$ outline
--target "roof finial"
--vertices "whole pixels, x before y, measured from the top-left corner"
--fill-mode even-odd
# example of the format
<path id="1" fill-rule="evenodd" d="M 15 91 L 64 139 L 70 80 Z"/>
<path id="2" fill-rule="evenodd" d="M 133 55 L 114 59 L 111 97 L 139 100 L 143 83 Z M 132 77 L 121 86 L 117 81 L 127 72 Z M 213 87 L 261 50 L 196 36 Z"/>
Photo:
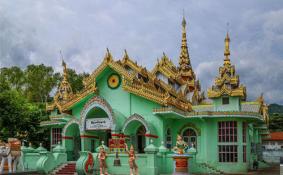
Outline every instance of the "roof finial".
<path id="1" fill-rule="evenodd" d="M 106 54 L 105 58 L 107 61 L 108 62 L 112 60 L 112 56 L 108 47 L 106 49 Z"/>
<path id="2" fill-rule="evenodd" d="M 63 58 L 62 51 L 60 50 L 61 59 L 62 59 L 63 72 L 63 76 L 64 80 L 67 80 L 67 66 Z"/>
<path id="3" fill-rule="evenodd" d="M 182 30 L 185 34 L 186 30 L 186 26 L 185 13 L 184 8 L 183 10 L 183 16 L 182 25 L 183 29 L 182 27 L 183 30 Z"/>
<path id="4" fill-rule="evenodd" d="M 224 64 L 230 64 L 230 57 L 229 59 L 230 53 L 230 42 L 229 31 L 228 29 L 229 23 L 227 23 L 227 31 L 226 36 L 224 42 L 225 40 L 225 47 L 224 54 L 225 58 L 224 60 Z"/>
<path id="5" fill-rule="evenodd" d="M 183 71 L 186 70 L 190 69 L 191 67 L 190 59 L 189 54 L 187 43 L 186 28 L 186 23 L 185 16 L 183 16 L 182 25 L 182 36 L 181 49 L 179 59 L 179 66 Z"/>
<path id="6" fill-rule="evenodd" d="M 124 49 L 124 54 L 123 59 L 128 59 L 129 57 L 126 49 Z"/>

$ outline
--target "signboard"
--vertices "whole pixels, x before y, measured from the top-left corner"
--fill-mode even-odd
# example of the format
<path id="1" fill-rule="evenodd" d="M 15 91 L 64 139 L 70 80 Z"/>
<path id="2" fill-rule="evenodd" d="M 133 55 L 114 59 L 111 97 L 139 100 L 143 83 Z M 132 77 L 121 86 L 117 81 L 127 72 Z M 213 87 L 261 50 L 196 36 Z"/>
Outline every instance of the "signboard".
<path id="1" fill-rule="evenodd" d="M 86 130 L 104 130 L 111 129 L 111 123 L 109 119 L 110 118 L 94 118 L 90 119 L 86 119 Z"/>

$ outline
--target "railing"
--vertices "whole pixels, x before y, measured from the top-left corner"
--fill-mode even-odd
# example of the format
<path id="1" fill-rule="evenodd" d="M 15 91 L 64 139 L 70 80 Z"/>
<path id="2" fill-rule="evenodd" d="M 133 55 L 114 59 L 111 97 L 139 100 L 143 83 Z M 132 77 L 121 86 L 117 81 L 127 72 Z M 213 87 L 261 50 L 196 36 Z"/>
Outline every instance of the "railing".
<path id="1" fill-rule="evenodd" d="M 166 113 L 170 112 L 174 112 L 185 117 L 203 116 L 220 116 L 218 115 L 224 116 L 222 115 L 231 116 L 249 116 L 261 119 L 263 119 L 262 115 L 261 115 L 258 113 L 254 112 L 236 111 L 212 111 L 194 112 L 185 112 L 181 110 L 179 110 L 173 107 L 163 107 L 159 108 L 154 108 L 153 111 L 155 113 L 161 113 L 166 112 Z"/>

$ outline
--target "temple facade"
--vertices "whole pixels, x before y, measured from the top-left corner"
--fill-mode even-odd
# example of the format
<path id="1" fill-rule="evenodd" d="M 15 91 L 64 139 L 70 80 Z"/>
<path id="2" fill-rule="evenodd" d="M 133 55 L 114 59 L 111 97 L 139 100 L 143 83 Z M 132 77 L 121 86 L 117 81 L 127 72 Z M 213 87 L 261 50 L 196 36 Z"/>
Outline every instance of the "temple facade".
<path id="1" fill-rule="evenodd" d="M 42 127 L 50 127 L 51 150 L 59 144 L 66 150 L 67 161 L 77 161 L 82 156 L 82 152 L 88 152 L 95 155 L 99 146 L 103 143 L 108 151 L 108 171 L 112 174 L 129 174 L 129 169 L 123 145 L 114 142 L 124 140 L 126 144 L 134 146 L 137 157 L 137 165 L 141 174 L 172 174 L 175 166 L 172 159 L 173 149 L 176 143 L 177 135 L 181 135 L 193 153 L 189 161 L 189 173 L 238 173 L 247 172 L 256 160 L 261 166 L 261 140 L 269 134 L 267 129 L 268 121 L 267 108 L 262 95 L 254 101 L 246 101 L 247 92 L 245 86 L 240 83 L 240 79 L 235 67 L 230 61 L 230 38 L 228 32 L 225 38 L 224 61 L 219 60 L 219 72 L 212 87 L 207 90 L 207 94 L 201 91 L 201 86 L 191 64 L 187 43 L 186 20 L 182 20 L 182 35 L 179 65 L 175 65 L 164 53 L 151 71 L 139 65 L 125 52 L 123 58 L 119 60 L 115 60 L 108 49 L 102 63 L 84 81 L 84 89 L 80 92 L 74 94 L 68 81 L 67 66 L 63 61 L 64 76 L 52 103 L 47 105 L 47 109 L 50 113 L 50 120 L 41 123 Z M 113 161 L 117 151 L 122 162 L 121 166 L 114 166 Z"/>

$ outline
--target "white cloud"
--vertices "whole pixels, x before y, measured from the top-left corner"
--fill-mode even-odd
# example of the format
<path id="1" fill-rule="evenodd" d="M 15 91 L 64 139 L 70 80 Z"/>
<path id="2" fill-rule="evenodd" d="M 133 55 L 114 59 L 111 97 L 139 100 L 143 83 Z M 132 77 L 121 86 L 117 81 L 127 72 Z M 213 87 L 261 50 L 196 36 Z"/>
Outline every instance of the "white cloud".
<path id="1" fill-rule="evenodd" d="M 130 56 L 144 66 L 150 69 L 156 62 L 157 57 L 161 57 L 163 50 L 176 64 L 179 55 L 182 12 L 183 8 L 187 17 L 188 29 L 188 41 L 192 65 L 195 69 L 197 76 L 201 81 L 202 89 L 206 90 L 212 84 L 215 77 L 218 73 L 218 68 L 223 62 L 223 42 L 226 30 L 226 23 L 230 21 L 231 51 L 231 59 L 234 64 L 242 82 L 248 87 L 248 95 L 252 101 L 263 91 L 268 102 L 283 103 L 282 82 L 283 66 L 282 59 L 283 51 L 282 47 L 283 41 L 283 23 L 281 19 L 283 15 L 283 3 L 273 0 L 267 2 L 255 0 L 248 1 L 219 1 L 215 2 L 207 1 L 189 1 L 185 0 L 176 2 L 169 1 L 122 1 L 118 0 L 107 1 L 81 1 L 61 0 L 39 1 L 1 0 L 0 5 L 0 67 L 15 65 L 23 67 L 29 64 L 38 64 L 42 63 L 54 66 L 57 71 L 61 71 L 61 64 L 59 50 L 62 50 L 65 59 L 69 66 L 81 72 L 83 71 L 92 72 L 102 60 L 108 46 L 115 58 L 122 58 L 123 50 L 127 49 Z"/>

